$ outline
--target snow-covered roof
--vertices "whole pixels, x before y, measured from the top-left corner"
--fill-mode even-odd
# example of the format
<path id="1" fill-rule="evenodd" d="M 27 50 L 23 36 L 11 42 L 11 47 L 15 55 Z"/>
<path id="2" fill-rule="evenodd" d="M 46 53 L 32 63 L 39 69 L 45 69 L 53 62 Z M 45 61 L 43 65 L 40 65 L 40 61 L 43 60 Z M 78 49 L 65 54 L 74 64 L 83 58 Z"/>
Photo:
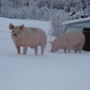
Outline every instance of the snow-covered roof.
<path id="1" fill-rule="evenodd" d="M 86 18 L 84 18 L 72 20 L 69 20 L 62 23 L 62 25 L 67 25 L 77 23 L 83 22 L 90 21 L 90 17 Z"/>

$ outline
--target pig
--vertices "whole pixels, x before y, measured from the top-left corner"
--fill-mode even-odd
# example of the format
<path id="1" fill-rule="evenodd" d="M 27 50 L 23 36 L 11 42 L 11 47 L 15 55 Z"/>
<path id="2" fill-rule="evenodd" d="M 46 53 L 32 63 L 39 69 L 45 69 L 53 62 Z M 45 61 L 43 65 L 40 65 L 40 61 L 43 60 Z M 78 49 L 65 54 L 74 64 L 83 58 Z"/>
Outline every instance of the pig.
<path id="1" fill-rule="evenodd" d="M 69 54 L 70 52 L 70 51 L 73 47 L 74 49 L 74 50 L 76 53 L 79 49 L 80 53 L 84 45 L 85 41 L 85 37 L 82 31 L 74 31 L 70 32 L 63 34 L 65 35 L 59 36 L 54 40 L 52 41 L 52 45 L 51 52 L 55 52 L 61 49 L 64 49 L 65 54 L 68 49 Z"/>
<path id="2" fill-rule="evenodd" d="M 34 27 L 25 27 L 24 25 L 16 26 L 12 25 L 14 24 L 9 24 L 9 29 L 12 31 L 11 34 L 12 39 L 16 47 L 18 55 L 19 53 L 20 55 L 20 47 L 23 47 L 23 54 L 26 55 L 28 47 L 33 48 L 34 48 L 35 52 L 35 55 L 37 55 L 38 51 L 38 46 L 42 47 L 41 48 L 41 55 L 45 54 L 44 53 L 44 50 L 46 46 L 47 42 L 47 38 L 46 34 L 42 29 Z"/>

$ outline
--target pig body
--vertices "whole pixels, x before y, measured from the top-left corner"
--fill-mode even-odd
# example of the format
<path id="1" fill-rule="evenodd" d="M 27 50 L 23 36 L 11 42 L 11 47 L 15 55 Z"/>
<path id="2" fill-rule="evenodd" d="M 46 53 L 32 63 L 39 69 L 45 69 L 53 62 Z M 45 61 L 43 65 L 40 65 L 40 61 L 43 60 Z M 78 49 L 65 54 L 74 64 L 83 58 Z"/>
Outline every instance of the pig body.
<path id="1" fill-rule="evenodd" d="M 33 48 L 34 48 L 35 52 L 35 55 L 37 55 L 38 50 L 38 46 L 42 47 L 41 48 L 41 54 L 44 54 L 44 49 L 46 45 L 47 41 L 47 38 L 45 32 L 39 28 L 29 27 L 31 28 L 27 27 L 22 26 L 24 25 L 20 26 L 15 26 L 11 24 L 9 25 L 12 25 L 8 27 L 12 30 L 12 35 L 11 36 L 14 42 L 17 49 L 18 54 L 20 54 L 20 47 L 23 47 L 24 48 L 23 53 L 24 54 L 26 54 L 27 50 L 28 47 Z"/>
<path id="2" fill-rule="evenodd" d="M 80 53 L 84 45 L 85 41 L 85 37 L 82 31 L 74 31 L 72 32 L 68 33 L 67 32 L 66 37 L 68 39 L 69 43 L 68 50 L 69 53 L 72 48 L 73 48 L 75 52 L 79 51 Z"/>
<path id="3" fill-rule="evenodd" d="M 63 35 L 58 37 L 53 41 L 52 40 L 52 45 L 51 52 L 54 52 L 59 50 L 60 49 L 64 49 L 64 51 L 65 53 L 67 49 L 69 53 L 72 48 L 73 48 L 76 53 L 79 49 L 80 53 L 82 48 L 83 48 L 85 40 L 85 37 L 81 31 L 71 31 L 73 32 L 69 32 Z"/>

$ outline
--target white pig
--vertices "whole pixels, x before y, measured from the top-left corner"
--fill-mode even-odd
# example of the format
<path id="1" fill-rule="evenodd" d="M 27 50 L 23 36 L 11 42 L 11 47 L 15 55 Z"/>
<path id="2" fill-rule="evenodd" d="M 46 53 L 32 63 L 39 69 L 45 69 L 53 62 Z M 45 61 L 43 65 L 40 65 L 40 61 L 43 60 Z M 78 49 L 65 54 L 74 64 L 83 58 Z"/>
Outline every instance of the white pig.
<path id="1" fill-rule="evenodd" d="M 64 49 L 65 54 L 67 49 L 68 51 L 69 53 L 72 48 L 76 48 L 74 49 L 76 53 L 78 49 L 79 51 L 80 49 L 80 53 L 84 45 L 85 41 L 85 37 L 82 31 L 71 31 L 73 32 L 69 32 L 63 35 L 58 37 L 54 40 L 52 41 L 52 45 L 51 52 L 53 52 L 57 51 L 61 49 Z M 79 46 L 79 50 L 78 48 Z"/>
<path id="2" fill-rule="evenodd" d="M 17 51 L 18 54 L 20 54 L 20 47 L 23 47 L 24 51 L 23 49 L 23 54 L 26 54 L 27 50 L 28 47 L 33 48 L 34 48 L 35 52 L 35 55 L 37 55 L 38 50 L 38 46 L 42 47 L 41 48 L 41 54 L 44 54 L 44 50 L 46 46 L 47 40 L 46 34 L 45 33 L 42 29 L 33 27 L 25 27 L 24 25 L 18 26 L 14 26 L 13 24 L 9 24 L 9 29 L 13 31 L 12 32 L 11 36 L 13 41 L 14 41 Z"/>

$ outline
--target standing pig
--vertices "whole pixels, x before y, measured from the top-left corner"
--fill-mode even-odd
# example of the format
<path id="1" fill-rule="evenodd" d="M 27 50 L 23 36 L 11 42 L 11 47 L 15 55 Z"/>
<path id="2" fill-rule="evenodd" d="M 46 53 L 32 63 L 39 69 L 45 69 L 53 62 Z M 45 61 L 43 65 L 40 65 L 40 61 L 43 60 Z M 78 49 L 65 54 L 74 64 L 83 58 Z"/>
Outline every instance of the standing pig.
<path id="1" fill-rule="evenodd" d="M 55 51 L 58 51 L 59 49 L 64 49 L 64 51 L 66 53 L 66 50 L 68 50 L 69 53 L 72 48 L 75 48 L 74 51 L 77 52 L 77 50 L 80 50 L 80 53 L 84 45 L 84 42 L 85 42 L 85 36 L 83 35 L 83 32 L 80 31 L 72 31 L 72 32 L 69 32 L 61 36 L 57 37 L 54 41 L 52 41 L 52 48 L 51 48 L 51 52 L 55 52 Z M 79 48 L 79 49 L 78 49 Z"/>
<path id="2" fill-rule="evenodd" d="M 37 55 L 38 50 L 38 46 L 42 47 L 41 48 L 41 54 L 43 55 L 44 54 L 44 50 L 47 42 L 47 38 L 45 32 L 42 30 L 38 28 L 30 27 L 31 28 L 27 27 L 26 27 L 23 25 L 19 26 L 15 26 L 11 24 L 9 24 L 9 29 L 13 31 L 12 32 L 11 36 L 13 41 L 14 41 L 17 51 L 18 54 L 20 54 L 20 47 L 23 47 L 23 54 L 25 55 L 27 52 L 27 48 L 29 47 L 34 48 L 35 52 L 35 55 Z"/>

